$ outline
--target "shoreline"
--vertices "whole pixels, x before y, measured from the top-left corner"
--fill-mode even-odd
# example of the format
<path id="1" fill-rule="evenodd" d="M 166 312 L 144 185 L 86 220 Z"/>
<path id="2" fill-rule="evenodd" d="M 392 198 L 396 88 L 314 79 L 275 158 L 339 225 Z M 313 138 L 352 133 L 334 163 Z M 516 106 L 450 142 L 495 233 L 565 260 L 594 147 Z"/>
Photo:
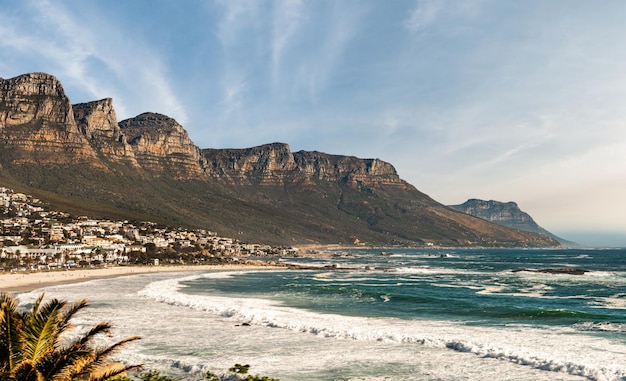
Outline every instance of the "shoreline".
<path id="1" fill-rule="evenodd" d="M 0 292 L 17 293 L 29 292 L 45 287 L 57 285 L 77 283 L 93 280 L 100 279 L 114 278 L 123 276 L 153 273 L 172 272 L 205 271 L 232 271 L 285 269 L 284 267 L 268 265 L 244 264 L 221 264 L 219 265 L 185 265 L 175 266 L 171 265 L 157 266 L 116 266 L 103 268 L 48 271 L 41 271 L 18 273 L 0 273 Z"/>

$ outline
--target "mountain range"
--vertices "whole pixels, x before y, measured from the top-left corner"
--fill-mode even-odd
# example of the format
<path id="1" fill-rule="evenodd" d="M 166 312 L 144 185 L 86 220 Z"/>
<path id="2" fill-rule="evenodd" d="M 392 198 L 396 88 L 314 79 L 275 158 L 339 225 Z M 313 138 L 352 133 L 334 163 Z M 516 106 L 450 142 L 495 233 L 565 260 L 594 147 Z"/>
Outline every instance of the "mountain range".
<path id="1" fill-rule="evenodd" d="M 72 105 L 61 84 L 54 76 L 44 73 L 31 73 L 8 79 L 0 79 L 0 184 L 33 195 L 62 210 L 99 218 L 118 218 L 134 220 L 150 220 L 167 225 L 204 228 L 245 241 L 288 245 L 321 244 L 488 246 L 542 247 L 559 245 L 558 241 L 542 232 L 532 233 L 498 225 L 442 205 L 400 178 L 392 165 L 379 159 L 367 159 L 309 151 L 292 152 L 287 144 L 277 143 L 242 149 L 200 149 L 193 143 L 185 129 L 171 117 L 156 113 L 146 113 L 119 122 L 110 98 Z"/>

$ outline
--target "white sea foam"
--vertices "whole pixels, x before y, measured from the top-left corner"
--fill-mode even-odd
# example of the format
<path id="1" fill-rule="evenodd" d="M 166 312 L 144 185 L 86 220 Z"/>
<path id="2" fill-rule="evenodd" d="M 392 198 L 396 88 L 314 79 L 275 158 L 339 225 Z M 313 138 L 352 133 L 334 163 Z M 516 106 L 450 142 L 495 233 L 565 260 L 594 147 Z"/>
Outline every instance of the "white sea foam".
<path id="1" fill-rule="evenodd" d="M 253 326 L 277 328 L 340 340 L 350 340 L 397 343 L 412 343 L 434 348 L 446 348 L 465 353 L 471 353 L 484 358 L 492 358 L 540 369 L 580 376 L 595 380 L 623 380 L 626 376 L 626 367 L 622 364 L 626 354 L 626 345 L 599 337 L 579 337 L 576 333 L 581 329 L 569 328 L 526 328 L 520 327 L 503 329 L 470 326 L 454 323 L 431 321 L 410 321 L 387 318 L 381 319 L 322 314 L 286 307 L 275 301 L 260 299 L 189 295 L 180 292 L 180 282 L 198 277 L 189 277 L 180 279 L 169 279 L 151 283 L 138 292 L 140 296 L 173 306 L 193 309 L 231 320 L 236 323 L 247 323 Z"/>
<path id="2" fill-rule="evenodd" d="M 615 323 L 603 322 L 586 322 L 580 323 L 574 325 L 573 327 L 578 330 L 583 331 L 614 332 L 612 333 L 626 333 L 626 324 Z"/>
<path id="3" fill-rule="evenodd" d="M 393 272 L 401 274 L 429 275 L 485 275 L 482 273 L 477 271 L 473 271 L 461 269 L 441 267 L 436 267 L 424 266 L 418 267 L 410 266 L 408 267 L 402 267 L 392 270 Z"/>
<path id="4" fill-rule="evenodd" d="M 600 298 L 594 298 L 594 301 L 589 303 L 590 306 L 596 308 L 618 309 L 622 309 L 626 310 L 626 298 L 621 295 L 617 296 L 608 297 Z"/>

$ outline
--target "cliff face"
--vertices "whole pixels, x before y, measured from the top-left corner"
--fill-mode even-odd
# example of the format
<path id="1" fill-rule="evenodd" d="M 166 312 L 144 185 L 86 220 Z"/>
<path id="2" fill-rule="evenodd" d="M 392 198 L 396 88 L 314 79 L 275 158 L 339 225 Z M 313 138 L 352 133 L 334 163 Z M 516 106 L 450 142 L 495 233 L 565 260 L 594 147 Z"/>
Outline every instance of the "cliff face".
<path id="1" fill-rule="evenodd" d="M 123 162 L 157 176 L 164 174 L 180 179 L 188 179 L 202 176 L 202 160 L 199 149 L 191 141 L 186 132 L 174 119 L 158 114 L 146 113 L 119 123 L 110 98 L 97 101 L 72 105 L 66 95 L 60 82 L 53 76 L 43 73 L 32 73 L 6 80 L 0 78 L 0 131 L 2 155 L 11 162 L 18 164 L 56 165 L 64 163 L 86 163 L 105 170 L 110 169 L 107 162 Z"/>
<path id="2" fill-rule="evenodd" d="M 539 230 L 539 225 L 537 225 L 530 215 L 520 210 L 518 206 L 515 202 L 500 202 L 492 200 L 488 201 L 474 199 L 470 199 L 464 203 L 459 205 L 451 205 L 451 207 L 471 215 L 503 225 L 512 227 L 527 231 L 530 229 Z"/>
<path id="3" fill-rule="evenodd" d="M 486 220 L 497 224 L 503 226 L 523 231 L 541 234 L 553 238 L 562 243 L 569 244 L 573 243 L 560 238 L 538 225 L 530 215 L 520 209 L 518 205 L 514 202 L 502 202 L 491 200 L 488 201 L 476 199 L 470 199 L 464 203 L 459 205 L 451 205 L 450 207 L 460 211 Z"/>
<path id="4" fill-rule="evenodd" d="M 383 185 L 407 187 L 406 183 L 400 179 L 392 165 L 377 159 L 361 159 L 354 157 L 333 155 L 317 152 L 300 151 L 292 153 L 288 145 L 283 143 L 274 143 L 245 149 L 203 149 L 202 153 L 205 159 L 205 172 L 208 176 L 219 179 L 225 183 L 243 185 L 262 185 L 271 186 L 292 184 L 311 185 L 318 181 L 331 182 L 348 186 L 369 185 Z"/>
<path id="5" fill-rule="evenodd" d="M 157 176 L 165 172 L 178 179 L 194 179 L 202 176 L 203 170 L 203 160 L 198 149 L 190 139 L 186 131 L 173 119 L 157 113 L 145 113 L 119 123 L 121 131 L 134 153 L 135 158 L 142 168 Z"/>
<path id="6" fill-rule="evenodd" d="M 363 184 L 371 186 L 376 185 L 384 185 L 404 187 L 408 185 L 404 181 L 400 179 L 394 167 L 389 163 L 376 159 L 361 159 L 354 157 L 333 155 L 317 152 L 300 151 L 294 154 L 296 162 L 300 171 L 309 178 L 324 181 L 334 181 L 355 186 L 359 184 Z"/>
<path id="7" fill-rule="evenodd" d="M 287 177 L 293 174 L 297 167 L 288 145 L 280 143 L 274 143 L 245 149 L 203 149 L 202 154 L 205 160 L 204 171 L 207 175 L 222 182 L 233 185 L 250 185 L 254 184 L 269 185 L 281 185 Z"/>
<path id="8" fill-rule="evenodd" d="M 73 105 L 74 117 L 76 123 L 79 130 L 85 137 L 91 146 L 102 156 L 110 160 L 117 161 L 125 161 L 135 166 L 139 166 L 135 158 L 133 147 L 129 145 L 117 122 L 117 118 L 111 98 L 107 98 L 101 100 Z"/>
<path id="9" fill-rule="evenodd" d="M 6 80 L 0 78 L 0 134 L 4 157 L 14 163 L 37 163 L 48 164 L 69 163 L 93 159 L 95 153 L 77 127 L 74 121 L 73 109 L 59 81 L 53 76 L 43 73 L 32 73 Z"/>

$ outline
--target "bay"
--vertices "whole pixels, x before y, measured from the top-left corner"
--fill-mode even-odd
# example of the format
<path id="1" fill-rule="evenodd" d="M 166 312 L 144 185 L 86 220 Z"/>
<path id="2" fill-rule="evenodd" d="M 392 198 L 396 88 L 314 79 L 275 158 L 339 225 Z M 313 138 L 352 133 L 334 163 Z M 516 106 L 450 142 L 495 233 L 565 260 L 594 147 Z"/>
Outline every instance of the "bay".
<path id="1" fill-rule="evenodd" d="M 313 270 L 149 274 L 46 288 L 47 295 L 72 300 L 88 296 L 92 304 L 89 315 L 79 318 L 82 328 L 101 320 L 113 321 L 118 337 L 138 334 L 144 338 L 123 354 L 124 358 L 184 379 L 196 380 L 207 370 L 224 372 L 235 363 L 250 363 L 252 372 L 287 380 L 483 380 L 487 378 L 502 380 L 626 380 L 626 251 L 620 249 L 592 250 L 448 249 L 401 249 L 377 250 L 357 249 L 331 252 L 329 256 L 310 258 L 284 258 L 284 262 L 320 268 Z M 579 269 L 583 274 L 538 272 L 547 269 Z M 20 295 L 26 303 L 40 292 Z"/>

